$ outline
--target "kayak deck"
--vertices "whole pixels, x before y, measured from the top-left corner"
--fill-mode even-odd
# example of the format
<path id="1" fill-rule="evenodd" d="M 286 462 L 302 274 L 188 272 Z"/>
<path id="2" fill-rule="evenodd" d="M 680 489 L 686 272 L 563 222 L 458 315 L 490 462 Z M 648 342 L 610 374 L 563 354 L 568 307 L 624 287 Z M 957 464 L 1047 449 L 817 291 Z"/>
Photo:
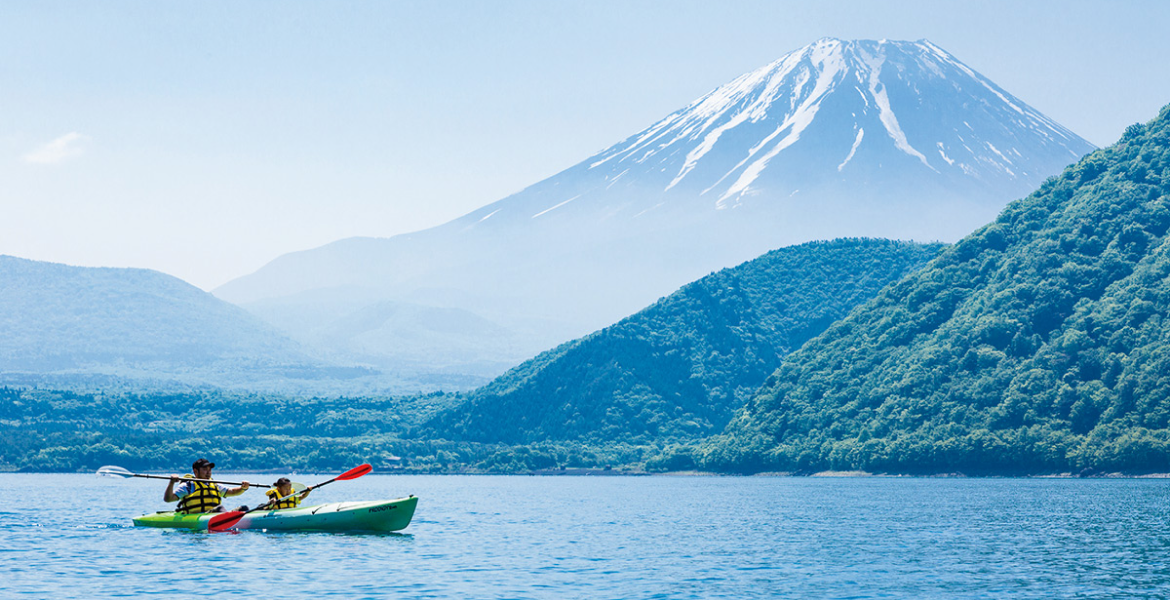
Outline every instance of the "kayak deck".
<path id="1" fill-rule="evenodd" d="M 254 529 L 278 531 L 376 531 L 383 532 L 398 531 L 408 526 L 412 519 L 418 498 L 411 496 L 399 499 L 356 502 L 341 502 L 277 510 L 256 511 L 243 516 L 233 529 Z M 219 513 L 183 514 L 166 511 L 141 516 L 132 520 L 136 526 L 206 530 L 212 517 Z"/>

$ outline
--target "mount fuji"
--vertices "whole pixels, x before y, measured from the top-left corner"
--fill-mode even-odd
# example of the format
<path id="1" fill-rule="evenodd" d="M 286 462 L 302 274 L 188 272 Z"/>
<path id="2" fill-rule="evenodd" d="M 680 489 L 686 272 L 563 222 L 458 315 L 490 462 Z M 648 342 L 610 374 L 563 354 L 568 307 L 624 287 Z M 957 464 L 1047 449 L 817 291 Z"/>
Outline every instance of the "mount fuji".
<path id="1" fill-rule="evenodd" d="M 926 241 L 955 241 L 994 218 L 1002 208 L 1095 147 L 929 42 L 822 39 L 723 85 L 644 130 L 558 174 L 441 226 L 390 238 L 349 238 L 315 249 L 281 256 L 255 273 L 220 286 L 215 295 L 241 305 L 304 342 L 399 373 L 491 377 L 541 350 L 615 322 L 698 277 L 790 244 L 843 237 L 877 237 Z"/>

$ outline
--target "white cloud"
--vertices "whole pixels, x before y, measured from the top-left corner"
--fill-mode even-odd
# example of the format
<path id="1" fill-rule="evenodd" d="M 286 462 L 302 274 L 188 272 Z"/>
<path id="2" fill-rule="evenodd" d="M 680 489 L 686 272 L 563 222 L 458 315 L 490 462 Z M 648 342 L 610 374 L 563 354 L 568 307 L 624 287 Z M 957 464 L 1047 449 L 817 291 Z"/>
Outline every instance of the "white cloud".
<path id="1" fill-rule="evenodd" d="M 56 164 L 83 154 L 85 150 L 85 144 L 90 138 L 77 132 L 70 132 L 41 146 L 34 150 L 24 155 L 24 161 L 28 163 L 49 165 Z"/>

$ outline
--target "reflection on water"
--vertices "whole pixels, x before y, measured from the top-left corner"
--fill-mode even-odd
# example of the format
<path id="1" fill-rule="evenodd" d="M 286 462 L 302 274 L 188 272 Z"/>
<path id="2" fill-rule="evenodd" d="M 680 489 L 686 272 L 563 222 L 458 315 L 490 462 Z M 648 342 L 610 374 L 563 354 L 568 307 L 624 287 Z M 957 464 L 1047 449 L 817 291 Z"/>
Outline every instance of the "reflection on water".
<path id="1" fill-rule="evenodd" d="M 1170 598 L 1170 480 L 948 479 L 880 478 L 846 479 L 772 478 L 370 476 L 321 489 L 314 502 L 421 496 L 414 522 L 405 532 L 348 534 L 245 531 L 223 534 L 131 527 L 129 517 L 165 508 L 159 486 L 144 480 L 116 480 L 84 475 L 0 475 L 0 597 L 99 598 L 153 594 L 230 593 L 234 599 L 289 594 L 345 598 L 417 597 L 439 598 Z"/>

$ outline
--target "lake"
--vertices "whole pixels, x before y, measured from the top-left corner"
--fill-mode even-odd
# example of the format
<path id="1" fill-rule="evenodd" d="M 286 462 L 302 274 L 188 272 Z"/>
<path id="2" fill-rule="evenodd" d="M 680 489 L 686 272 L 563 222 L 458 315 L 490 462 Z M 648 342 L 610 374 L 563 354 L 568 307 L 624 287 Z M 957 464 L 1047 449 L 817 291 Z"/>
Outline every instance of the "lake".
<path id="1" fill-rule="evenodd" d="M 1170 598 L 1170 479 L 967 479 L 899 478 L 396 476 L 375 474 L 322 488 L 309 503 L 418 495 L 421 499 L 412 525 L 396 535 L 250 532 L 214 534 L 132 527 L 130 517 L 168 507 L 160 498 L 166 482 L 75 474 L 0 474 L 0 598 L 104 598 L 162 594 L 228 593 L 230 598 L 297 596 L 348 598 L 1056 598 Z M 263 492 L 254 490 L 235 500 L 254 505 Z M 292 478 L 310 485 L 330 477 L 299 475 Z M 270 483 L 275 475 L 234 476 Z"/>

